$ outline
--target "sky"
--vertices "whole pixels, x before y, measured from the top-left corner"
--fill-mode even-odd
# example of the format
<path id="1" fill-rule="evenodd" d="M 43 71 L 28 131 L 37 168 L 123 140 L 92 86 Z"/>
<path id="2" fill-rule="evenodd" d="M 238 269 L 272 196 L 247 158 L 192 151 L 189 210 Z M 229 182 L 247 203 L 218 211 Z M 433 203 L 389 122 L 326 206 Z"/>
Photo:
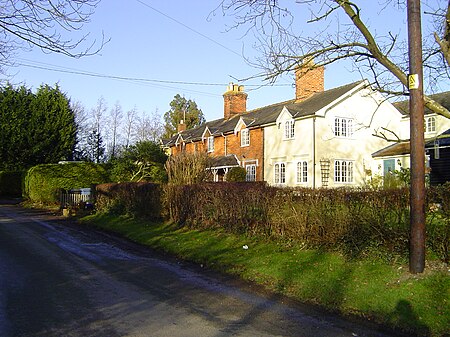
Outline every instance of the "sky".
<path id="1" fill-rule="evenodd" d="M 76 59 L 57 54 L 44 53 L 36 48 L 18 53 L 15 58 L 16 65 L 8 70 L 10 83 L 22 84 L 35 90 L 40 84 L 58 85 L 72 101 L 80 102 L 86 109 L 93 109 L 102 96 L 110 109 L 118 102 L 125 112 L 134 108 L 141 112 L 163 114 L 170 109 L 169 105 L 175 95 L 179 94 L 195 101 L 207 120 L 223 118 L 223 96 L 229 82 L 243 84 L 248 95 L 247 110 L 294 98 L 295 94 L 293 76 L 289 75 L 279 79 L 272 87 L 260 79 L 239 81 L 261 72 L 246 61 L 243 55 L 251 59 L 257 56 L 252 35 L 241 29 L 228 30 L 233 19 L 223 16 L 221 10 L 216 10 L 220 0 L 103 0 L 99 4 L 89 24 L 84 26 L 83 33 L 89 32 L 89 39 L 101 39 L 102 31 L 110 40 L 97 55 Z M 326 67 L 325 76 L 325 90 L 362 79 L 359 74 L 350 72 L 347 67 L 340 65 Z M 397 18 L 398 24 L 406 29 L 405 18 Z"/>

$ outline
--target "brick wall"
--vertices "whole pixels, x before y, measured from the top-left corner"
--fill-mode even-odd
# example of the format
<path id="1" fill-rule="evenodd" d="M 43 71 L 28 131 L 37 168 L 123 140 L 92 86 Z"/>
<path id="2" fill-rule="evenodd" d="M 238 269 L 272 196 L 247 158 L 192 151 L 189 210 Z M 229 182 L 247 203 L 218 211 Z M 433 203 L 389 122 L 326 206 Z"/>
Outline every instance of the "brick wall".
<path id="1" fill-rule="evenodd" d="M 249 133 L 250 135 L 250 145 L 248 146 L 241 147 L 240 131 L 237 135 L 233 134 L 227 135 L 227 154 L 232 154 L 236 155 L 239 161 L 245 166 L 245 162 L 253 161 L 257 161 L 258 165 L 256 168 L 256 177 L 257 181 L 263 181 L 263 154 L 264 150 L 263 143 L 263 129 L 260 128 L 256 129 L 251 129 Z"/>

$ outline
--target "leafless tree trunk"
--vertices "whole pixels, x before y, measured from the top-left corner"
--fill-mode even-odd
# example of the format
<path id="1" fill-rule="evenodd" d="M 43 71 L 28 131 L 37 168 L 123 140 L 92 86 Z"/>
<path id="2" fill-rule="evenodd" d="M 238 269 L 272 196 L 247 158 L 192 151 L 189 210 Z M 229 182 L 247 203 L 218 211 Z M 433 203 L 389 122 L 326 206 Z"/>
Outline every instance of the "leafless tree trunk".
<path id="1" fill-rule="evenodd" d="M 119 135 L 118 132 L 120 126 L 123 118 L 123 115 L 122 108 L 119 102 L 117 101 L 114 106 L 110 111 L 108 123 L 109 124 L 110 136 L 110 157 L 113 158 L 116 156 L 116 152 L 117 148 Z"/>
<path id="2" fill-rule="evenodd" d="M 125 123 L 123 127 L 124 138 L 125 144 L 125 148 L 128 148 L 132 141 L 133 135 L 133 131 L 137 116 L 137 110 L 138 109 L 134 108 L 128 111 L 127 110 L 126 116 Z"/>

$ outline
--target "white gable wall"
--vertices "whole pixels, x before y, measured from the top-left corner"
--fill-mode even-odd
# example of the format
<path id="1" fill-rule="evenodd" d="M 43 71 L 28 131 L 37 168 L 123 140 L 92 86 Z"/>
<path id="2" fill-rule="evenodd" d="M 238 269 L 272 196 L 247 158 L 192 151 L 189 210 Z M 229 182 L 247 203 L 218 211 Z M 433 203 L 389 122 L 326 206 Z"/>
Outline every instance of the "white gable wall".
<path id="1" fill-rule="evenodd" d="M 333 104 L 317 112 L 316 115 L 301 119 L 295 119 L 295 138 L 288 140 L 284 139 L 284 123 L 290 116 L 283 111 L 276 125 L 265 127 L 265 180 L 271 184 L 275 184 L 275 164 L 284 162 L 285 170 L 285 186 L 295 186 L 322 187 L 321 159 L 329 162 L 329 168 L 328 187 L 355 186 L 362 186 L 367 178 L 367 172 L 373 169 L 372 153 L 390 144 L 386 141 L 372 135 L 382 127 L 398 132 L 401 116 L 397 110 L 379 94 L 373 92 L 369 89 L 362 89 L 347 97 L 343 97 Z M 345 165 L 351 162 L 353 167 L 353 174 L 352 181 L 340 181 L 336 178 L 334 170 L 336 159 Z M 353 124 L 353 133 L 351 137 L 343 137 L 335 136 L 335 118 L 346 119 L 351 119 Z M 307 182 L 297 180 L 297 162 L 307 162 L 308 174 Z"/>

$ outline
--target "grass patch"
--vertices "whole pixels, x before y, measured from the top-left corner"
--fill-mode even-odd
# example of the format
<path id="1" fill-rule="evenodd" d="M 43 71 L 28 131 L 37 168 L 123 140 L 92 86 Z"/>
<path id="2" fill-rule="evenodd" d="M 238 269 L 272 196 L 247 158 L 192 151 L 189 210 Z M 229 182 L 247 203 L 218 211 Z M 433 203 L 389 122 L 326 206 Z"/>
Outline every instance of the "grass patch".
<path id="1" fill-rule="evenodd" d="M 379 259 L 367 259 L 349 260 L 337 253 L 323 252 L 319 250 L 305 250 L 300 246 L 229 234 L 219 230 L 192 230 L 165 223 L 155 223 L 123 216 L 118 217 L 101 214 L 97 214 L 80 219 L 82 223 L 118 233 L 132 240 L 198 263 L 221 272 L 229 273 L 265 286 L 269 290 L 294 298 L 302 302 L 317 304 L 345 315 L 356 315 L 365 317 L 387 326 L 421 336 L 444 336 L 449 333 L 450 321 L 450 277 L 447 265 L 428 266 L 425 273 L 418 275 L 411 275 L 406 264 L 399 262 L 389 264 Z"/>

